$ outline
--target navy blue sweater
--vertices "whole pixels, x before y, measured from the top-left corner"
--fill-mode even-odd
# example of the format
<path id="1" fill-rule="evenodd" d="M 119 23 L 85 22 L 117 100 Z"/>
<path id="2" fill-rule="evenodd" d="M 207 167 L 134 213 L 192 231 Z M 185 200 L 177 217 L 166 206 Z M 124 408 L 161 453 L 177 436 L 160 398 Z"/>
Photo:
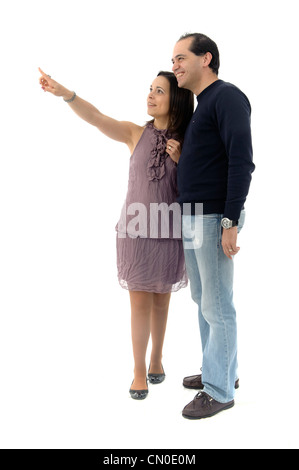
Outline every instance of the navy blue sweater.
<path id="1" fill-rule="evenodd" d="M 217 80 L 201 92 L 197 98 L 198 104 L 185 134 L 184 143 L 177 170 L 179 195 L 178 200 L 179 204 L 187 203 L 203 203 L 203 214 L 215 213 L 222 214 L 232 220 L 238 220 L 249 190 L 251 175 L 255 167 L 252 161 L 252 148 L 250 122 L 251 106 L 246 96 L 235 86 L 221 80 Z M 194 204 L 192 205 L 194 214 Z"/>

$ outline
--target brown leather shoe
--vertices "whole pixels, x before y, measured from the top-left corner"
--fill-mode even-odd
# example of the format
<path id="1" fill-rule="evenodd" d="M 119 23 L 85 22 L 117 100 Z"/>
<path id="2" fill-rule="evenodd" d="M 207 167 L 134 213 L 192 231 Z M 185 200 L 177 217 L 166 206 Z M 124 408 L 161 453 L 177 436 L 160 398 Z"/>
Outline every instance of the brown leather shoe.
<path id="1" fill-rule="evenodd" d="M 226 403 L 219 403 L 204 392 L 199 392 L 195 397 L 192 402 L 189 403 L 184 409 L 182 413 L 183 417 L 190 419 L 201 419 L 211 417 L 223 411 L 233 407 L 235 403 L 234 400 L 230 402 Z"/>
<path id="2" fill-rule="evenodd" d="M 189 376 L 184 378 L 183 381 L 183 385 L 185 388 L 199 390 L 203 390 L 204 387 L 202 383 L 202 375 L 195 375 L 193 376 Z M 239 387 L 239 378 L 235 383 L 235 389 L 238 389 Z"/>

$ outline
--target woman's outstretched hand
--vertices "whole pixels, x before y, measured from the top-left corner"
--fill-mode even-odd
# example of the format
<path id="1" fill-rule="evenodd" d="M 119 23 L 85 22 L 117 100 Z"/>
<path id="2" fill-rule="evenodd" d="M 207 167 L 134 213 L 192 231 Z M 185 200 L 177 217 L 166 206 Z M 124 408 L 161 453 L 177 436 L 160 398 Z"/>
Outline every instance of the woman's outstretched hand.
<path id="1" fill-rule="evenodd" d="M 45 92 L 49 92 L 58 97 L 62 97 L 65 99 L 69 99 L 73 96 L 73 92 L 67 89 L 53 79 L 39 68 L 39 72 L 41 73 L 41 77 L 39 79 L 40 84 L 42 88 Z"/>

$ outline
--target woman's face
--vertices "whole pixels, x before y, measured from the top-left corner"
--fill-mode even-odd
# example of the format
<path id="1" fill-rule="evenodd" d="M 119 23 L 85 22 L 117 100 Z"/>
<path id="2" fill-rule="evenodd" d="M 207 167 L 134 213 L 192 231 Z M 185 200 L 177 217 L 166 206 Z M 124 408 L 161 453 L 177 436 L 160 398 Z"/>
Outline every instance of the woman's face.
<path id="1" fill-rule="evenodd" d="M 160 76 L 155 78 L 150 88 L 150 92 L 147 99 L 147 106 L 149 115 L 156 119 L 163 119 L 167 118 L 169 114 L 170 100 L 170 84 L 167 78 Z"/>

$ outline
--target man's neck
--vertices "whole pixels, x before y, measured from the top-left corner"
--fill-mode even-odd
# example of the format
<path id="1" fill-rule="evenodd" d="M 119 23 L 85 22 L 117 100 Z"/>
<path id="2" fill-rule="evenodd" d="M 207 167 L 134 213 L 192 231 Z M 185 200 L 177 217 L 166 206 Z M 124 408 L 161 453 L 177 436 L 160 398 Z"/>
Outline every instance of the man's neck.
<path id="1" fill-rule="evenodd" d="M 194 91 L 194 94 L 197 96 L 205 89 L 213 83 L 218 80 L 218 76 L 217 76 L 213 73 L 214 74 L 210 75 L 202 80 L 200 82 Z"/>

